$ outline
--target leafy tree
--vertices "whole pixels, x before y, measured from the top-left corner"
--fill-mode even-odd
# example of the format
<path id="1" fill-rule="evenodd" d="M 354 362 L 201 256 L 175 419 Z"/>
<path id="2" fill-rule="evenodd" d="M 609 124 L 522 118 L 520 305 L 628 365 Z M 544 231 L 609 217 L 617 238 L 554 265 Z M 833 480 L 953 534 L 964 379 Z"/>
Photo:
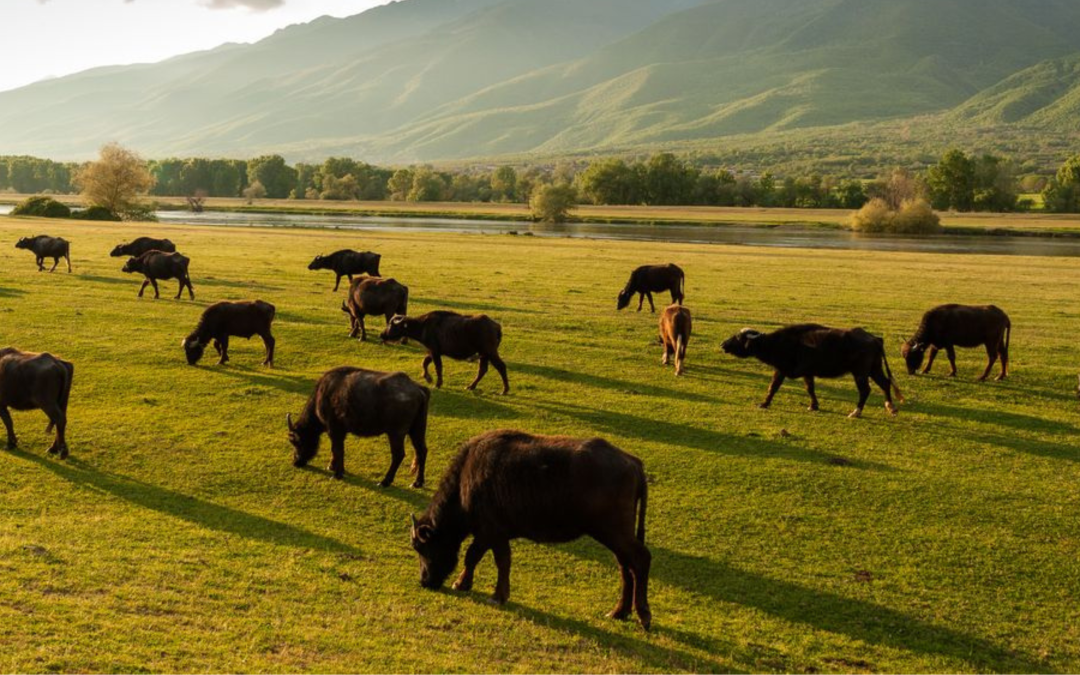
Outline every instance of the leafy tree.
<path id="1" fill-rule="evenodd" d="M 835 197 L 836 205 L 841 208 L 850 209 L 858 209 L 863 207 L 869 200 L 862 182 L 857 180 L 849 180 L 841 183 L 835 190 Z"/>
<path id="2" fill-rule="evenodd" d="M 1043 192 L 1043 196 L 1045 207 L 1048 211 L 1063 213 L 1075 213 L 1080 212 L 1080 154 L 1068 159 L 1061 167 L 1054 178 Z"/>
<path id="3" fill-rule="evenodd" d="M 1014 163 L 992 155 L 984 155 L 975 161 L 975 188 L 973 198 L 973 206 L 976 211 L 1007 212 L 1017 209 L 1018 191 L 1017 169 Z"/>
<path id="4" fill-rule="evenodd" d="M 102 147 L 97 161 L 89 163 L 77 174 L 75 181 L 89 204 L 104 207 L 116 214 L 124 216 L 135 215 L 146 209 L 140 209 L 137 197 L 150 191 L 156 181 L 150 172 L 145 161 L 137 154 L 115 143 L 110 143 Z"/>
<path id="5" fill-rule="evenodd" d="M 661 153 L 650 158 L 645 168 L 645 190 L 647 203 L 651 205 L 680 205 L 689 203 L 696 185 L 699 171 L 687 165 L 670 153 Z"/>
<path id="6" fill-rule="evenodd" d="M 962 151 L 957 149 L 952 149 L 943 156 L 937 165 L 930 167 L 927 172 L 927 183 L 931 203 L 935 208 L 962 211 L 969 211 L 973 209 L 976 183 L 976 163 Z"/>
<path id="7" fill-rule="evenodd" d="M 444 177 L 427 167 L 421 167 L 414 172 L 412 186 L 407 196 L 407 200 L 411 202 L 431 202 L 443 200 L 447 187 Z"/>
<path id="8" fill-rule="evenodd" d="M 517 171 L 513 167 L 507 166 L 501 166 L 492 174 L 491 183 L 492 201 L 501 202 L 510 202 L 515 201 L 518 197 L 517 187 L 518 181 Z"/>
<path id="9" fill-rule="evenodd" d="M 256 180 L 243 190 L 243 197 L 247 200 L 249 204 L 258 199 L 264 199 L 267 195 L 267 190 L 260 181 Z"/>
<path id="10" fill-rule="evenodd" d="M 70 208 L 64 204 L 48 196 L 36 196 L 26 199 L 15 206 L 11 213 L 15 216 L 31 216 L 49 218 L 70 218 L 72 214 Z"/>
<path id="11" fill-rule="evenodd" d="M 405 201 L 412 190 L 414 172 L 410 169 L 405 168 L 395 172 L 388 182 L 388 190 L 392 201 Z"/>
<path id="12" fill-rule="evenodd" d="M 353 200 L 357 199 L 359 191 L 359 186 L 355 178 L 351 174 L 347 174 L 339 179 L 333 175 L 328 175 L 324 177 L 322 181 L 323 189 L 319 197 L 324 200 Z"/>
<path id="13" fill-rule="evenodd" d="M 577 178 L 577 185 L 582 195 L 591 203 L 603 205 L 631 205 L 643 203 L 644 187 L 641 174 L 633 169 L 622 159 L 608 159 L 591 163 Z"/>
<path id="14" fill-rule="evenodd" d="M 249 184 L 260 183 L 266 191 L 266 196 L 273 199 L 282 199 L 287 198 L 291 190 L 295 187 L 297 179 L 297 171 L 286 164 L 284 158 L 277 154 L 262 156 L 249 161 L 247 167 Z"/>
<path id="15" fill-rule="evenodd" d="M 568 183 L 541 185 L 534 189 L 530 201 L 530 207 L 534 219 L 545 222 L 557 223 L 566 222 L 572 209 L 576 207 L 577 199 L 576 190 Z"/>

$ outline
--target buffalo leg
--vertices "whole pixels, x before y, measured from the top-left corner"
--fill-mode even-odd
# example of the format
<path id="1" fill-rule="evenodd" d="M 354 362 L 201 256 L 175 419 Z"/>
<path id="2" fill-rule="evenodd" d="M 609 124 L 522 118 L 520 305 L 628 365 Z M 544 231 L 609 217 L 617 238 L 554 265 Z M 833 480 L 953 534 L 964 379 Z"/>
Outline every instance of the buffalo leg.
<path id="1" fill-rule="evenodd" d="M 212 342 L 213 347 L 220 357 L 222 353 L 222 349 L 219 340 L 215 338 Z"/>
<path id="2" fill-rule="evenodd" d="M 1003 336 L 999 343 L 998 352 L 1000 356 L 1002 367 L 1001 372 L 996 379 L 999 381 L 1006 379 L 1008 376 L 1008 349 Z"/>
<path id="3" fill-rule="evenodd" d="M 359 324 L 360 334 L 360 341 L 366 341 L 366 327 L 363 314 L 360 314 L 357 319 Z"/>
<path id="4" fill-rule="evenodd" d="M 779 371 L 775 371 L 773 376 L 767 396 L 765 400 L 759 407 L 765 409 L 769 408 L 774 397 L 779 390 L 785 379 L 785 378 Z"/>
<path id="5" fill-rule="evenodd" d="M 335 292 L 339 291 L 340 281 L 343 275 L 337 275 L 335 285 L 333 291 Z"/>
<path id="6" fill-rule="evenodd" d="M 473 382 L 465 388 L 466 390 L 471 391 L 475 390 L 478 384 L 487 373 L 489 366 L 489 357 L 481 356 L 479 360 L 479 366 L 477 374 Z"/>
<path id="7" fill-rule="evenodd" d="M 393 482 L 396 474 L 405 456 L 405 439 L 404 435 L 392 434 L 388 434 L 391 453 L 391 463 L 386 475 L 379 485 L 385 488 L 390 486 Z"/>
<path id="8" fill-rule="evenodd" d="M 891 392 L 891 381 L 885 374 L 879 364 L 871 373 L 870 376 L 874 383 L 883 391 L 885 399 L 885 407 L 889 414 L 895 416 L 897 413 L 896 408 L 893 402 Z"/>
<path id="9" fill-rule="evenodd" d="M 156 279 L 150 278 L 150 282 L 154 290 L 154 298 L 159 300 L 160 296 L 160 291 Z M 179 292 L 177 296 L 179 298 Z"/>
<path id="10" fill-rule="evenodd" d="M 950 372 L 950 377 L 954 377 L 957 375 L 956 358 L 955 348 L 951 345 L 946 347 L 946 351 L 950 364 L 951 369 Z"/>
<path id="11" fill-rule="evenodd" d="M 648 580 L 651 564 L 651 554 L 644 544 L 634 539 L 631 544 L 634 560 L 632 570 L 634 577 L 634 603 L 636 612 L 643 628 L 649 630 L 651 623 L 651 612 L 648 602 Z"/>
<path id="12" fill-rule="evenodd" d="M 218 340 L 220 348 L 220 357 L 218 365 L 223 365 L 229 362 L 229 358 L 228 353 L 229 339 L 227 335 L 223 335 Z"/>
<path id="13" fill-rule="evenodd" d="M 436 388 L 441 388 L 443 383 L 443 367 L 441 355 L 432 353 L 431 358 L 435 368 L 436 376 L 436 382 L 435 384 Z"/>
<path id="14" fill-rule="evenodd" d="M 671 346 L 666 340 L 662 339 L 664 350 L 663 356 L 661 362 L 662 366 L 668 366 L 672 352 L 674 351 Z"/>
<path id="15" fill-rule="evenodd" d="M 429 354 L 424 357 L 422 365 L 422 375 L 424 379 L 427 383 L 432 383 L 432 378 L 429 372 L 429 366 L 432 362 L 433 358 L 431 354 Z"/>
<path id="16" fill-rule="evenodd" d="M 492 546 L 493 553 L 498 571 L 498 577 L 494 594 L 492 600 L 498 604 L 504 604 L 508 601 L 510 594 L 510 582 L 511 550 L 508 540 L 502 540 Z"/>
<path id="17" fill-rule="evenodd" d="M 464 568 L 453 585 L 454 590 L 465 592 L 472 590 L 474 578 L 475 569 L 490 548 L 480 539 L 475 538 L 467 550 L 464 559 Z"/>
<path id="18" fill-rule="evenodd" d="M 642 310 L 645 297 L 645 295 L 642 291 L 642 293 L 639 293 L 639 306 L 637 310 L 639 312 L 643 311 Z"/>
<path id="19" fill-rule="evenodd" d="M 193 300 L 195 299 L 195 296 L 192 283 L 189 277 L 185 276 L 185 283 L 188 289 L 190 299 Z"/>
<path id="20" fill-rule="evenodd" d="M 346 432 L 336 430 L 329 433 L 331 441 L 331 461 L 328 467 L 328 471 L 332 472 L 335 479 L 341 480 L 344 476 L 344 445 Z"/>
<path id="21" fill-rule="evenodd" d="M 68 455 L 68 451 L 65 438 L 66 430 L 66 416 L 61 408 L 56 402 L 50 401 L 40 407 L 48 417 L 51 423 L 56 429 L 56 434 L 53 445 L 48 450 L 48 454 L 58 454 L 61 459 L 66 459 Z"/>
<path id="22" fill-rule="evenodd" d="M 503 395 L 508 395 L 510 390 L 506 365 L 499 355 L 493 355 L 489 357 L 492 364 L 500 375 L 503 382 Z"/>
<path id="23" fill-rule="evenodd" d="M 858 418 L 862 416 L 862 413 L 871 391 L 868 377 L 864 376 L 855 376 L 854 378 L 859 394 L 859 399 L 857 407 L 849 416 L 851 418 Z"/>
<path id="24" fill-rule="evenodd" d="M 819 404 L 815 390 L 815 382 L 813 376 L 806 376 L 804 379 L 807 392 L 811 400 L 811 404 L 809 408 L 810 411 L 815 412 L 819 410 Z"/>
<path id="25" fill-rule="evenodd" d="M 986 380 L 998 358 L 998 353 L 996 345 L 994 346 L 987 344 L 986 348 L 988 360 L 988 362 L 983 374 L 977 380 L 981 382 Z"/>
<path id="26" fill-rule="evenodd" d="M 677 304 L 682 305 L 684 298 L 681 292 L 676 288 L 672 288 L 671 291 L 672 304 Z"/>
<path id="27" fill-rule="evenodd" d="M 624 620 L 628 618 L 633 608 L 634 584 L 634 578 L 633 573 L 624 555 L 615 555 L 620 567 L 621 583 L 620 598 L 618 603 L 614 609 L 608 614 L 609 617 L 618 620 Z"/>
<path id="28" fill-rule="evenodd" d="M 17 448 L 17 439 L 14 431 L 12 417 L 11 419 L 10 413 L 6 407 L 0 407 L 0 417 L 5 427 L 7 435 L 7 450 L 13 450 Z"/>
<path id="29" fill-rule="evenodd" d="M 650 306 L 650 311 L 655 314 L 655 307 L 653 299 L 652 293 L 647 291 L 646 296 L 649 302 Z"/>
<path id="30" fill-rule="evenodd" d="M 922 369 L 922 374 L 929 374 L 932 368 L 935 359 L 939 351 L 938 347 L 931 346 L 929 351 L 928 360 L 926 366 Z"/>
<path id="31" fill-rule="evenodd" d="M 67 272 L 70 274 L 72 271 L 70 256 L 69 255 L 65 255 L 64 257 L 66 261 L 67 265 Z"/>
<path id="32" fill-rule="evenodd" d="M 50 273 L 54 272 L 59 263 L 60 258 L 55 256 L 54 260 L 54 264 L 51 269 L 49 271 Z"/>
<path id="33" fill-rule="evenodd" d="M 145 279 L 143 283 L 138 294 L 138 297 L 143 297 L 145 289 L 149 284 L 150 283 L 149 279 Z"/>
<path id="34" fill-rule="evenodd" d="M 36 261 L 38 266 L 38 271 L 44 271 L 44 258 L 42 257 L 38 257 Z"/>
<path id="35" fill-rule="evenodd" d="M 268 332 L 260 336 L 262 337 L 266 350 L 266 358 L 262 364 L 272 368 L 273 364 L 274 351 L 276 343 L 275 338 Z"/>
<path id="36" fill-rule="evenodd" d="M 413 445 L 415 454 L 414 461 L 411 468 L 411 472 L 416 476 L 412 485 L 413 488 L 422 488 L 425 480 L 425 473 L 426 461 L 428 450 L 426 443 L 426 418 L 421 423 L 415 424 L 413 428 L 409 433 L 409 437 Z"/>

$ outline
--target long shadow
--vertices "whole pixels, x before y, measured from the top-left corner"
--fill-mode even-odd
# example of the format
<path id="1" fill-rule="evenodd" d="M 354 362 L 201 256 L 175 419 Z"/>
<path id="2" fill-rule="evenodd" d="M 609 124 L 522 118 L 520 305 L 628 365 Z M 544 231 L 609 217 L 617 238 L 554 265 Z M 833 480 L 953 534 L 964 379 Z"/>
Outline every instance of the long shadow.
<path id="1" fill-rule="evenodd" d="M 1050 665 L 1029 655 L 1019 654 L 985 640 L 948 627 L 933 624 L 882 605 L 755 574 L 719 561 L 666 549 L 649 544 L 653 556 L 650 578 L 718 601 L 754 608 L 793 623 L 803 624 L 816 629 L 845 635 L 859 641 L 923 654 L 940 656 L 971 664 L 980 672 L 1048 672 Z M 616 579 L 615 565 L 609 551 L 590 542 L 559 547 L 580 557 L 611 566 Z M 663 616 L 654 617 L 654 626 L 663 626 Z M 707 645 L 708 637 L 700 637 Z"/>
<path id="2" fill-rule="evenodd" d="M 734 673 L 731 664 L 725 663 L 655 644 L 642 630 L 639 638 L 607 631 L 587 623 L 524 606 L 511 600 L 502 608 L 532 623 L 563 632 L 574 637 L 588 637 L 628 658 L 644 662 L 660 672 L 673 672 L 679 670 L 691 672 Z M 700 649 L 699 643 L 712 645 L 710 651 L 731 651 L 734 647 L 719 648 L 715 641 L 694 636 L 692 640 L 684 639 L 689 635 L 681 631 L 671 630 L 654 624 L 653 634 L 665 635 L 677 641 Z M 444 590 L 443 593 L 452 593 L 478 605 L 488 606 L 487 595 L 476 590 L 466 593 Z M 618 574 L 613 565 L 612 588 L 616 591 Z"/>
<path id="3" fill-rule="evenodd" d="M 348 318 L 343 312 L 337 311 L 337 316 L 320 313 L 319 315 L 304 315 L 296 312 L 286 311 L 279 309 L 276 313 L 275 321 L 301 324 L 333 326 L 340 328 L 342 337 L 346 338 L 349 332 L 350 326 Z M 333 316 L 333 320 L 329 317 Z"/>
<path id="4" fill-rule="evenodd" d="M 315 534 L 294 526 L 203 500 L 168 489 L 114 474 L 107 474 L 76 458 L 62 462 L 16 450 L 10 453 L 39 465 L 75 485 L 90 487 L 110 494 L 142 507 L 210 529 L 276 545 L 307 548 L 342 553 L 358 553 L 354 547 L 331 538 Z"/>
<path id="5" fill-rule="evenodd" d="M 232 365 L 236 358 L 230 349 L 230 363 L 223 366 L 216 365 L 216 354 L 207 354 L 206 359 L 199 367 L 205 369 L 213 374 L 242 380 L 255 385 L 272 387 L 289 393 L 309 395 L 313 391 L 315 382 L 308 377 L 280 374 L 265 367 L 260 371 Z M 260 350 L 258 354 L 251 356 L 261 362 L 262 354 L 260 341 Z"/>
<path id="6" fill-rule="evenodd" d="M 681 402 L 692 401 L 707 403 L 716 403 L 718 399 L 690 392 L 637 382 L 632 382 L 586 373 L 569 371 L 548 366 L 526 363 L 509 363 L 508 368 L 512 371 L 518 371 L 562 382 L 575 382 L 598 388 L 608 389 L 621 393 L 629 393 L 676 400 Z M 673 382 L 676 378 L 669 372 L 663 373 L 658 365 L 658 374 L 666 374 Z M 695 366 L 688 364 L 688 372 Z"/>
<path id="7" fill-rule="evenodd" d="M 487 303 L 476 301 L 457 301 L 438 298 L 410 297 L 410 304 L 415 303 L 419 305 L 440 307 L 440 309 L 447 308 L 472 312 L 491 312 L 525 314 L 543 314 L 538 310 L 524 309 L 510 306 Z"/>
<path id="8" fill-rule="evenodd" d="M 1080 462 L 1080 448 L 1075 444 L 1050 443 L 1040 440 L 1028 440 L 1009 435 L 973 432 L 968 430 L 959 430 L 968 439 L 994 446 L 1003 447 L 1019 452 L 1051 459 L 1075 462 Z"/>
<path id="9" fill-rule="evenodd" d="M 522 417 L 521 412 L 514 408 L 494 401 L 492 395 L 461 391 L 447 390 L 446 383 L 441 391 L 432 388 L 433 394 L 431 411 L 439 415 L 462 419 L 482 419 L 487 420 L 500 418 L 507 419 L 516 419 Z M 489 381 L 487 377 L 481 382 L 481 386 Z"/>
<path id="10" fill-rule="evenodd" d="M 282 287 L 270 285 L 260 281 L 237 281 L 221 279 L 214 277 L 204 277 L 192 276 L 193 285 L 211 286 L 212 287 L 241 288 L 264 292 L 275 292 L 284 290 Z"/>
<path id="11" fill-rule="evenodd" d="M 673 446 L 680 446 L 719 454 L 760 458 L 775 457 L 805 462 L 827 464 L 835 460 L 835 455 L 799 446 L 794 442 L 777 442 L 751 437 L 740 437 L 709 430 L 621 413 L 593 409 L 566 403 L 556 405 L 537 402 L 535 406 L 553 413 L 569 416 L 584 422 L 594 429 L 602 429 L 614 434 L 636 437 L 642 440 Z M 846 467 L 874 471 L 894 471 L 893 467 L 884 464 L 862 460 L 852 460 Z"/>
<path id="12" fill-rule="evenodd" d="M 4 288 L 0 287 L 0 298 L 16 298 L 21 297 L 27 295 L 26 291 L 16 289 Z"/>
<path id="13" fill-rule="evenodd" d="M 1066 433 L 1074 434 L 1080 431 L 1075 425 L 1023 414 L 1003 411 L 989 406 L 981 410 L 920 401 L 917 405 L 917 410 L 936 416 L 965 420 L 985 424 L 1006 426 L 1019 430 L 1062 434 Z"/>
<path id="14" fill-rule="evenodd" d="M 142 282 L 143 276 L 136 277 L 121 273 L 116 277 L 79 273 L 74 275 L 79 279 L 92 282 L 119 285 L 125 285 L 133 287 L 136 294 Z M 152 289 L 148 287 L 148 289 L 152 294 Z"/>

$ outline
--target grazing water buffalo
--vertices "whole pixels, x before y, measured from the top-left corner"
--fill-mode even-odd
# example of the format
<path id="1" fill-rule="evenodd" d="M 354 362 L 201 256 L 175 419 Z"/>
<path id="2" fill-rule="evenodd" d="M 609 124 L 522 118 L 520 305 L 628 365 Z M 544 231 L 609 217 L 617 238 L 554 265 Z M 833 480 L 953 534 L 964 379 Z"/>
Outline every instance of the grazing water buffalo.
<path id="1" fill-rule="evenodd" d="M 402 373 L 386 373 L 341 366 L 328 372 L 320 380 L 296 424 L 288 414 L 289 439 L 295 450 L 293 464 L 297 467 L 304 467 L 317 453 L 321 437 L 324 432 L 331 438 L 332 459 L 328 468 L 338 480 L 344 476 L 344 442 L 349 432 L 362 438 L 388 435 L 392 462 L 380 486 L 390 486 L 405 455 L 405 437 L 409 437 L 414 447 L 415 457 L 411 470 L 416 476 L 413 488 L 423 487 L 427 454 L 426 433 L 430 394 L 428 389 L 414 382 Z"/>
<path id="2" fill-rule="evenodd" d="M 651 311 L 655 312 L 652 295 L 653 292 L 670 291 L 673 304 L 682 304 L 684 299 L 685 281 L 684 272 L 675 264 L 641 266 L 633 271 L 624 289 L 618 294 L 617 309 L 622 310 L 628 306 L 634 294 L 639 294 L 639 304 L 638 309 L 640 313 L 645 298 L 649 300 Z"/>
<path id="3" fill-rule="evenodd" d="M 22 238 L 15 244 L 15 248 L 29 250 L 35 254 L 39 271 L 44 271 L 44 258 L 53 258 L 54 264 L 49 271 L 53 273 L 62 257 L 66 260 L 68 273 L 72 272 L 70 257 L 70 243 L 64 239 L 45 235 L 39 235 L 34 237 Z"/>
<path id="4" fill-rule="evenodd" d="M 159 251 L 165 253 L 169 253 L 176 252 L 176 247 L 174 243 L 167 239 L 157 239 L 146 237 L 140 237 L 128 243 L 118 244 L 110 253 L 110 257 L 120 257 L 125 256 L 138 257 L 149 251 Z"/>
<path id="5" fill-rule="evenodd" d="M 669 362 L 669 358 L 673 355 L 675 360 L 675 369 L 677 377 L 683 373 L 685 356 L 692 329 L 692 319 L 690 311 L 684 307 L 673 304 L 663 311 L 659 321 L 659 339 L 664 348 L 664 355 L 661 363 L 666 366 Z"/>
<path id="6" fill-rule="evenodd" d="M 38 409 L 43 411 L 50 420 L 47 433 L 55 427 L 56 433 L 54 442 L 48 450 L 49 454 L 59 454 L 61 459 L 66 459 L 69 455 L 66 439 L 67 409 L 73 377 L 74 365 L 48 354 L 25 353 L 13 348 L 0 349 L 0 417 L 7 431 L 7 448 L 12 450 L 18 447 L 9 408 L 22 411 Z"/>
<path id="7" fill-rule="evenodd" d="M 869 380 L 873 380 L 884 392 L 886 408 L 891 415 L 896 414 L 889 387 L 895 391 L 898 401 L 903 402 L 903 397 L 892 376 L 885 353 L 883 340 L 858 327 L 850 330 L 828 328 L 817 324 L 792 325 L 766 335 L 747 328 L 725 341 L 722 346 L 724 352 L 740 358 L 754 357 L 775 369 L 768 395 L 760 407 L 768 408 L 785 378 L 803 378 L 811 401 L 810 411 L 817 411 L 819 406 L 814 387 L 814 377 L 835 378 L 852 373 L 859 392 L 858 406 L 849 416 L 855 418 L 860 417 L 871 390 Z"/>
<path id="8" fill-rule="evenodd" d="M 485 315 L 465 316 L 450 311 L 435 311 L 416 317 L 396 316 L 392 318 L 381 336 L 382 341 L 399 341 L 406 338 L 415 340 L 427 348 L 428 352 L 423 361 L 423 376 L 428 383 L 432 381 L 428 368 L 433 361 L 436 372 L 436 388 L 442 388 L 442 355 L 463 361 L 479 354 L 479 368 L 476 378 L 466 389 L 473 391 L 488 371 L 489 363 L 494 366 L 502 378 L 504 396 L 510 392 L 506 366 L 498 353 L 502 337 L 502 330 L 499 324 Z"/>
<path id="9" fill-rule="evenodd" d="M 348 299 L 342 303 L 342 311 L 349 315 L 351 327 L 350 338 L 359 336 L 361 340 L 366 340 L 366 327 L 364 321 L 366 315 L 383 315 L 388 325 L 394 315 L 407 315 L 408 288 L 395 280 L 367 277 L 351 282 Z"/>
<path id="10" fill-rule="evenodd" d="M 228 350 L 230 335 L 248 339 L 257 334 L 263 339 L 266 350 L 266 356 L 263 365 L 272 367 L 276 341 L 271 333 L 271 326 L 276 314 L 275 306 L 260 300 L 237 302 L 219 302 L 208 307 L 203 313 L 195 330 L 183 340 L 182 345 L 189 365 L 195 365 L 202 357 L 206 346 L 212 343 L 220 357 L 218 365 L 223 365 L 229 361 Z"/>
<path id="11" fill-rule="evenodd" d="M 646 593 L 652 555 L 644 544 L 647 501 L 647 483 L 642 461 L 599 438 L 587 440 L 552 436 L 535 436 L 518 431 L 500 430 L 477 436 L 466 443 L 448 469 L 430 505 L 419 519 L 413 517 L 412 544 L 421 560 L 421 586 L 430 589 L 440 588 L 456 566 L 464 539 L 474 537 L 465 554 L 464 567 L 453 587 L 461 591 L 471 591 L 475 568 L 489 549 L 493 551 L 498 573 L 494 601 L 501 604 L 509 599 L 510 541 L 522 537 L 540 543 L 562 543 L 588 535 L 614 552 L 621 570 L 622 584 L 620 599 L 610 616 L 624 620 L 634 608 L 646 631 L 652 622 Z"/>
<path id="12" fill-rule="evenodd" d="M 140 256 L 131 258 L 127 261 L 122 270 L 126 273 L 141 273 L 146 277 L 140 289 L 138 297 L 142 297 L 147 284 L 152 284 L 155 294 L 155 299 L 160 297 L 157 280 L 179 279 L 178 293 L 175 299 L 179 299 L 185 287 L 189 290 L 190 299 L 194 300 L 194 292 L 188 272 L 190 260 L 184 255 L 177 253 L 165 253 L 158 251 L 148 251 Z"/>
<path id="13" fill-rule="evenodd" d="M 948 304 L 933 308 L 925 313 L 915 335 L 902 346 L 901 353 L 907 365 L 909 373 L 914 375 L 923 362 L 925 354 L 929 349 L 929 359 L 922 373 L 929 373 L 939 350 L 945 349 L 951 365 L 950 377 L 957 375 L 954 347 L 970 347 L 985 346 L 988 358 L 988 363 L 979 381 L 984 381 L 989 375 L 993 366 L 1000 356 L 1002 369 L 996 380 L 1004 380 L 1008 374 L 1008 352 L 1011 333 L 1011 323 L 1005 312 L 995 306 L 969 306 Z"/>
<path id="14" fill-rule="evenodd" d="M 351 250 L 341 250 L 326 256 L 318 255 L 309 265 L 308 270 L 332 270 L 336 275 L 335 292 L 339 289 L 341 278 L 346 275 L 351 282 L 354 275 L 367 274 L 374 277 L 380 276 L 379 267 L 381 259 L 381 255 L 371 252 L 359 252 Z"/>

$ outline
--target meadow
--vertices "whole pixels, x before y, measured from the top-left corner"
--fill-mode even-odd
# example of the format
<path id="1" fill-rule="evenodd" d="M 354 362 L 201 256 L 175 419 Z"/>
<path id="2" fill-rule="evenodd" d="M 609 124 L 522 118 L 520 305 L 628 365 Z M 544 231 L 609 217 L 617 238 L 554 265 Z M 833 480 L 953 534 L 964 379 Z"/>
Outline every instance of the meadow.
<path id="1" fill-rule="evenodd" d="M 0 671 L 91 671 L 808 672 L 1031 672 L 1080 670 L 1080 404 L 1077 400 L 1080 262 L 1074 259 L 819 251 L 469 235 L 438 235 L 77 223 L 0 218 L 0 344 L 53 353 L 75 362 L 67 462 L 51 458 L 42 413 L 13 413 L 22 448 L 0 453 Z M 480 565 L 473 593 L 423 591 L 409 537 L 409 515 L 423 510 L 458 445 L 478 433 L 500 427 L 605 438 L 643 459 L 651 482 L 648 511 L 653 631 L 605 618 L 618 594 L 618 572 L 611 554 L 591 540 L 553 547 L 515 541 L 510 604 L 489 606 L 496 572 L 490 556 Z M 284 415 L 299 412 L 320 373 L 345 364 L 420 375 L 421 349 L 350 340 L 331 275 L 305 269 L 312 256 L 346 247 L 381 252 L 383 272 L 410 286 L 412 314 L 439 308 L 486 313 L 502 323 L 512 391 L 503 398 L 494 372 L 470 394 L 475 364 L 446 361 L 446 387 L 432 394 L 427 487 L 411 490 L 404 472 L 390 489 L 376 487 L 390 459 L 386 439 L 348 440 L 345 481 L 331 480 L 327 442 L 311 469 L 292 468 Z M 809 414 L 801 383 L 787 383 L 768 412 L 757 409 L 769 382 L 767 366 L 722 355 L 720 342 L 746 325 L 765 330 L 804 320 L 865 328 L 885 338 L 892 368 L 907 399 L 896 419 L 886 415 L 876 390 L 862 420 L 846 419 L 857 397 L 851 380 L 819 381 L 822 412 Z M 1011 379 L 979 385 L 984 352 L 961 350 L 958 376 L 908 377 L 897 352 L 925 309 L 950 301 L 999 304 L 1013 321 Z M 660 366 L 655 314 L 615 311 L 615 296 L 635 265 L 671 261 L 683 266 L 695 328 L 684 378 Z M 229 366 L 186 366 L 179 343 L 212 301 L 253 298 L 276 304 L 277 367 L 263 368 L 261 341 L 233 341 Z M 170 237 L 190 258 L 196 301 L 172 300 L 176 282 L 163 282 L 161 300 L 135 297 L 142 279 L 122 274 L 110 248 L 141 234 Z M 43 232 L 71 240 L 74 273 L 38 274 L 31 254 L 12 248 L 17 238 Z"/>

